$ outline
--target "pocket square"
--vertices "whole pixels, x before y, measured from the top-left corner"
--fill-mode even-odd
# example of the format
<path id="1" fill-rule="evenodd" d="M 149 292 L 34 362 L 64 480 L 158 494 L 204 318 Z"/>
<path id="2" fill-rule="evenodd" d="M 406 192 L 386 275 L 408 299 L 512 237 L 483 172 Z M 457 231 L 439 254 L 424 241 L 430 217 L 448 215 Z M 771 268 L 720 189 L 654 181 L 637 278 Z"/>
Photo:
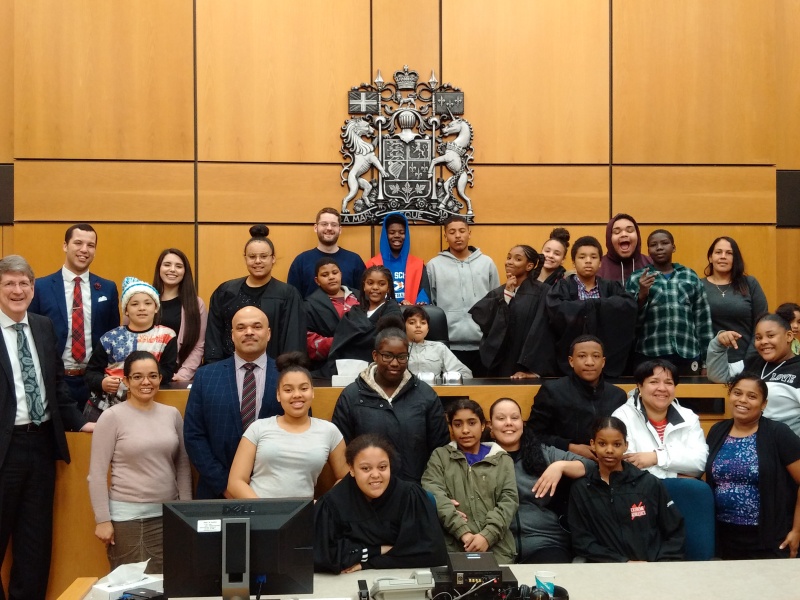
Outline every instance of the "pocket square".
<path id="1" fill-rule="evenodd" d="M 107 301 L 107 297 L 106 296 L 102 296 L 96 301 L 101 302 Z"/>

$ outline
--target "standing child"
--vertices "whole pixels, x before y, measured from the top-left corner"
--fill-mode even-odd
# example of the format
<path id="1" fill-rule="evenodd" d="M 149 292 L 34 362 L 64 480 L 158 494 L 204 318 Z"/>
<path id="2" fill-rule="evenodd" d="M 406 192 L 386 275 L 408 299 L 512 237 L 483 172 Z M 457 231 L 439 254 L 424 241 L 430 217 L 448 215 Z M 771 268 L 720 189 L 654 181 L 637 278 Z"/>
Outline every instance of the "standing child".
<path id="1" fill-rule="evenodd" d="M 304 302 L 307 327 L 307 350 L 309 358 L 314 362 L 315 366 L 321 366 L 328 357 L 334 339 L 334 335 L 339 323 L 346 313 L 359 304 L 355 295 L 347 287 L 342 285 L 342 273 L 336 261 L 329 257 L 322 257 L 315 266 L 315 276 L 314 280 L 318 288 L 308 296 Z"/>
<path id="2" fill-rule="evenodd" d="M 516 245 L 509 250 L 505 265 L 507 280 L 505 285 L 492 290 L 468 311 L 473 320 L 480 328 L 483 334 L 480 344 L 480 357 L 490 376 L 516 379 L 537 377 L 551 374 L 555 369 L 552 350 L 553 344 L 545 312 L 545 297 L 550 288 L 537 280 L 544 258 L 528 245 Z"/>
<path id="3" fill-rule="evenodd" d="M 160 304 L 159 294 L 153 286 L 134 277 L 127 277 L 123 280 L 121 305 L 128 324 L 113 329 L 103 335 L 95 347 L 87 367 L 85 378 L 91 395 L 84 408 L 84 415 L 91 421 L 96 421 L 104 410 L 126 399 L 128 390 L 123 380 L 123 366 L 126 359 L 133 351 L 142 350 L 150 352 L 158 362 L 162 381 L 171 382 L 177 367 L 177 336 L 171 328 L 154 323 Z"/>
<path id="4" fill-rule="evenodd" d="M 405 328 L 410 342 L 408 369 L 417 376 L 421 372 L 431 372 L 438 376 L 443 372 L 459 372 L 465 378 L 472 378 L 472 371 L 462 363 L 458 359 L 443 342 L 429 341 L 425 339 L 429 331 L 428 325 L 429 321 L 427 310 L 419 306 L 411 306 L 404 311 Z"/>
<path id="5" fill-rule="evenodd" d="M 682 373 L 699 375 L 708 345 L 713 336 L 710 308 L 707 299 L 704 285 L 693 270 L 671 261 L 676 248 L 672 234 L 664 229 L 657 229 L 650 234 L 647 241 L 649 253 L 654 265 L 635 271 L 626 285 L 626 290 L 637 297 L 639 306 L 635 364 L 657 358 L 666 359 L 676 365 Z"/>
<path id="6" fill-rule="evenodd" d="M 596 336 L 602 340 L 606 356 L 605 371 L 608 376 L 617 377 L 624 372 L 635 338 L 637 313 L 638 309 L 636 301 L 618 281 L 603 279 L 597 276 L 603 254 L 601 243 L 593 236 L 583 236 L 574 243 L 571 253 L 576 272 L 555 283 L 546 298 L 546 308 L 551 329 L 555 338 L 556 359 L 561 372 L 566 375 L 572 372 L 569 362 L 569 348 L 575 338 L 587 334 Z"/>
<path id="7" fill-rule="evenodd" d="M 595 423 L 590 444 L 597 457 L 597 465 L 588 465 L 586 475 L 572 486 L 569 507 L 569 522 L 575 554 L 594 562 L 629 562 L 683 560 L 684 529 L 682 517 L 657 478 L 623 460 L 627 447 L 627 430 L 625 424 L 617 417 L 601 417 Z"/>
<path id="8" fill-rule="evenodd" d="M 518 509 L 518 499 L 513 460 L 501 447 L 493 442 L 480 443 L 486 422 L 482 408 L 472 399 L 459 399 L 448 406 L 447 415 L 451 436 L 455 441 L 434 450 L 422 479 L 422 486 L 434 495 L 439 517 L 445 531 L 447 548 L 451 552 L 493 552 L 498 562 L 502 564 L 513 563 L 517 548 L 509 526 Z M 458 501 L 458 509 L 452 501 Z"/>

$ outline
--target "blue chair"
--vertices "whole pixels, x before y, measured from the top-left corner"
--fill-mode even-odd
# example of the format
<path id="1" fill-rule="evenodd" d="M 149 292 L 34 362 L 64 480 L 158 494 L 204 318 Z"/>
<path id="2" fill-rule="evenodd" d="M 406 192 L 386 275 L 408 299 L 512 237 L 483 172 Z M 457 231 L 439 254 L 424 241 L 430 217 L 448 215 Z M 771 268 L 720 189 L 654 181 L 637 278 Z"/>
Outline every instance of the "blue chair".
<path id="1" fill-rule="evenodd" d="M 685 528 L 685 542 L 684 547 L 685 559 L 689 561 L 700 561 L 714 559 L 715 551 L 715 503 L 713 493 L 709 485 L 702 480 L 686 478 L 669 478 L 660 480 L 684 518 Z"/>

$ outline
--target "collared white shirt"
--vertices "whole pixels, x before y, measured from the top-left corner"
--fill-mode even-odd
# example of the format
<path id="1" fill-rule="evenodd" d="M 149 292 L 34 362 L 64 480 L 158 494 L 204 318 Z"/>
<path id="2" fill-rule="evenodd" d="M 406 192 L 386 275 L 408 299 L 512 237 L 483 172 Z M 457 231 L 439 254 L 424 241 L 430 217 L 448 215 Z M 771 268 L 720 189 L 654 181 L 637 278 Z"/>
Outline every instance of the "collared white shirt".
<path id="1" fill-rule="evenodd" d="M 0 310 L 0 326 L 12 369 L 17 406 L 15 420 L 15 425 L 26 425 L 32 422 L 29 414 L 22 375 L 18 352 L 17 332 L 14 328 L 16 322 Z M 20 322 L 25 324 L 25 334 L 35 367 L 37 380 L 42 396 L 45 408 L 44 420 L 50 419 L 44 382 L 36 346 L 28 322 L 27 312 Z"/>
<path id="2" fill-rule="evenodd" d="M 92 354 L 91 319 L 92 312 L 91 289 L 89 281 L 89 272 L 87 271 L 79 276 L 63 266 L 61 271 L 63 280 L 66 305 L 67 323 L 67 341 L 62 358 L 66 369 L 76 369 L 85 368 Z M 84 332 L 86 355 L 84 363 L 78 363 L 72 355 L 72 310 L 74 291 L 74 277 L 81 277 L 81 288 L 84 316 Z"/>
<path id="3" fill-rule="evenodd" d="M 238 354 L 234 353 L 235 371 L 238 394 L 240 407 L 241 407 L 244 378 L 246 371 L 243 367 L 247 362 L 252 362 L 257 365 L 254 370 L 256 386 L 256 420 L 261 409 L 265 386 L 267 362 L 267 356 L 266 352 L 253 361 L 247 361 L 241 358 Z"/>

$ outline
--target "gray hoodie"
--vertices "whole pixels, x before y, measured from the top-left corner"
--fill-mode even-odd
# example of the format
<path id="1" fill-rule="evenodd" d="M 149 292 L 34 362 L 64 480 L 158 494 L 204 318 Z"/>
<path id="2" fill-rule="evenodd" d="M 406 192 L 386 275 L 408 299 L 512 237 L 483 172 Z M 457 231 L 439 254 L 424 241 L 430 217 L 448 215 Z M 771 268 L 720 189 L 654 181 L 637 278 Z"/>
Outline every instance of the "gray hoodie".
<path id="1" fill-rule="evenodd" d="M 450 349 L 462 351 L 477 350 L 482 336 L 480 329 L 468 313 L 469 309 L 489 292 L 500 285 L 499 273 L 492 259 L 481 253 L 480 249 L 470 247 L 472 253 L 463 261 L 457 258 L 448 250 L 442 251 L 427 263 L 426 268 L 431 290 L 431 302 L 445 311 L 447 318 Z"/>

